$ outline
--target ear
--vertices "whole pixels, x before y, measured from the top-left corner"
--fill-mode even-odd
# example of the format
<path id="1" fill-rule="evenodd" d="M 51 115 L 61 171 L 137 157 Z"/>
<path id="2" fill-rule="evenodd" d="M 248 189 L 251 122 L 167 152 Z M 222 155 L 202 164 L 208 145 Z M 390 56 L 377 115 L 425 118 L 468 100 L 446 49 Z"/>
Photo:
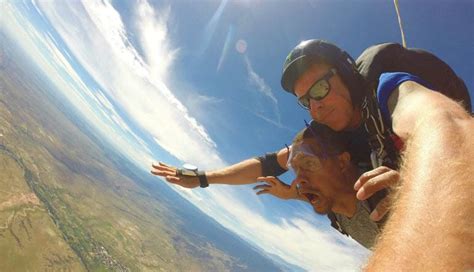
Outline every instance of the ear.
<path id="1" fill-rule="evenodd" d="M 344 171 L 349 168 L 349 167 L 351 164 L 351 157 L 349 153 L 348 152 L 344 152 L 338 155 L 339 166 L 342 171 Z"/>

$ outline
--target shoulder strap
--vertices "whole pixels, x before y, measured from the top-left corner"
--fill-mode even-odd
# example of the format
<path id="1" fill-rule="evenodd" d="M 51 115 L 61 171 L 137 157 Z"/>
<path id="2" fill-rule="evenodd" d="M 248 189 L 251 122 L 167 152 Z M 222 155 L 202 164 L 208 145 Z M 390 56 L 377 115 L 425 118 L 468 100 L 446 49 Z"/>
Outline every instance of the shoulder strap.
<path id="1" fill-rule="evenodd" d="M 384 165 L 393 169 L 397 169 L 398 167 L 399 155 L 394 145 L 393 138 L 393 133 L 391 127 L 388 126 L 383 119 L 381 113 L 376 97 L 376 92 L 374 86 L 371 86 L 371 93 L 366 96 L 362 105 L 364 127 L 368 134 L 369 138 L 369 145 L 371 149 L 371 159 L 372 167 L 375 168 Z"/>
<path id="2" fill-rule="evenodd" d="M 342 226 L 337 219 L 336 215 L 332 212 L 329 212 L 327 215 L 331 222 L 331 226 L 343 234 L 348 236 L 348 235 L 344 230 L 342 227 Z"/>
<path id="3" fill-rule="evenodd" d="M 380 166 L 386 166 L 392 169 L 398 169 L 399 154 L 396 150 L 393 139 L 393 133 L 391 129 L 383 120 L 377 100 L 375 96 L 375 88 L 371 87 L 372 93 L 366 97 L 362 106 L 364 122 L 364 126 L 369 136 L 369 145 L 371 149 L 371 158 L 372 166 L 374 169 Z M 370 212 L 374 210 L 378 203 L 388 195 L 388 190 L 377 191 L 374 195 L 367 199 L 370 208 Z M 379 223 L 379 227 L 383 225 L 385 220 Z"/>

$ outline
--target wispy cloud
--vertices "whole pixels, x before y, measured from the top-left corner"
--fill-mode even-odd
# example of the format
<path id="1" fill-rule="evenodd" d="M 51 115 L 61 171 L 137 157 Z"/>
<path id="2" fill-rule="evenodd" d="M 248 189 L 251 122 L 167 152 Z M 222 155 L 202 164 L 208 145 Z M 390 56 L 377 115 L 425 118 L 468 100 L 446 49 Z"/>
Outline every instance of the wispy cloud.
<path id="1" fill-rule="evenodd" d="M 204 127 L 194 118 L 190 114 L 187 109 L 172 93 L 165 82 L 166 76 L 179 49 L 172 48 L 168 34 L 167 22 L 170 8 L 165 8 L 162 13 L 157 14 L 146 1 L 140 1 L 136 8 L 135 24 L 139 30 L 138 35 L 144 56 L 140 55 L 128 39 L 124 25 L 120 15 L 109 2 L 97 1 L 84 1 L 82 9 L 77 2 L 70 2 L 57 5 L 50 5 L 46 3 L 39 3 L 43 11 L 55 25 L 63 38 L 81 63 L 103 88 L 127 113 L 137 124 L 150 133 L 160 146 L 181 160 L 195 162 L 199 160 L 204 167 L 221 166 L 225 164 L 218 156 L 207 154 L 218 154 L 216 145 Z M 81 28 L 84 32 L 79 40 L 77 35 L 70 32 L 70 28 Z M 63 14 L 70 14 L 70 19 L 64 20 Z"/>
<path id="2" fill-rule="evenodd" d="M 256 73 L 247 55 L 244 55 L 244 58 L 248 75 L 249 82 L 255 87 L 257 91 L 265 96 L 270 102 L 273 108 L 273 114 L 276 119 L 276 123 L 281 128 L 281 119 L 278 107 L 278 101 L 274 95 L 270 86 L 266 83 L 264 79 Z"/>
<path id="3" fill-rule="evenodd" d="M 207 48 L 208 48 L 210 42 L 215 32 L 218 25 L 218 23 L 227 4 L 228 0 L 222 0 L 218 8 L 210 20 L 209 20 L 204 29 L 203 36 L 200 46 L 198 50 L 198 56 L 202 56 Z"/>
<path id="4" fill-rule="evenodd" d="M 229 50 L 230 45 L 234 35 L 234 29 L 232 25 L 230 27 L 229 25 L 229 30 L 228 30 L 224 44 L 218 64 L 217 69 L 217 71 L 220 71 L 222 65 L 226 57 Z"/>
<path id="5" fill-rule="evenodd" d="M 173 48 L 170 42 L 170 39 L 167 27 L 171 10 L 169 6 L 162 9 L 160 13 L 157 13 L 148 2 L 141 0 L 135 11 L 137 19 L 136 22 L 136 28 L 138 31 L 140 41 L 140 45 L 143 47 L 143 51 L 145 55 L 145 59 L 148 65 L 151 76 L 159 79 L 166 80 L 172 64 L 179 52 L 179 48 Z"/>
<path id="6" fill-rule="evenodd" d="M 191 194 L 187 197 L 195 197 L 194 201 L 207 213 L 216 215 L 220 222 L 229 228 L 266 251 L 279 256 L 288 262 L 301 267 L 309 271 L 357 271 L 363 264 L 363 260 L 368 257 L 368 252 L 355 242 L 344 237 L 331 228 L 322 227 L 320 220 L 307 220 L 316 217 L 313 212 L 303 212 L 281 219 L 281 223 L 273 222 L 263 216 L 263 207 L 257 208 L 245 205 L 240 198 L 236 197 L 236 193 L 225 189 L 213 187 L 210 192 L 206 192 L 207 196 Z M 246 196 L 246 203 L 254 203 L 252 197 Z"/>
<path id="7" fill-rule="evenodd" d="M 14 5 L 7 4 L 4 10 L 6 15 L 1 18 L 6 21 L 1 23 L 2 30 L 8 32 L 19 41 L 18 45 L 23 48 L 24 51 L 29 52 L 31 61 L 36 63 L 44 73 L 48 75 L 50 81 L 56 85 L 58 91 L 62 92 L 81 112 L 86 119 L 113 144 L 120 150 L 129 156 L 136 162 L 144 163 L 149 161 L 148 157 L 150 152 L 144 144 L 140 137 L 137 136 L 122 119 L 111 104 L 103 96 L 100 101 L 96 96 L 100 94 L 100 90 L 91 90 L 84 81 L 70 62 L 71 56 L 65 51 L 61 50 L 62 43 L 57 41 L 52 33 L 43 29 L 39 26 L 35 26 L 28 22 L 28 17 L 23 14 L 13 7 Z M 33 1 L 33 3 L 39 14 L 43 14 Z M 138 150 L 132 143 L 143 147 Z"/>
<path id="8" fill-rule="evenodd" d="M 176 157 L 184 161 L 199 161 L 201 166 L 208 168 L 220 167 L 226 164 L 218 152 L 218 148 L 205 128 L 173 94 L 166 81 L 168 72 L 172 70 L 174 60 L 178 55 L 180 49 L 174 47 L 168 32 L 168 21 L 172 9 L 166 8 L 159 14 L 145 1 L 140 1 L 137 6 L 135 21 L 140 39 L 143 55 L 130 42 L 120 15 L 109 2 L 97 1 L 85 1 L 81 2 L 57 2 L 53 4 L 45 2 L 38 3 L 43 13 L 52 23 L 74 55 L 108 95 L 96 94 L 86 86 L 81 86 L 82 95 L 72 92 L 79 107 L 83 107 L 93 122 L 104 124 L 94 111 L 87 107 L 88 97 L 100 103 L 115 123 L 124 130 L 131 129 L 116 112 L 113 105 L 117 105 L 130 116 L 137 125 L 148 131 L 160 146 Z M 264 216 L 265 205 L 254 193 L 230 186 L 214 186 L 205 191 L 178 190 L 184 196 L 221 223 L 255 244 L 287 261 L 311 270 L 335 270 L 340 269 L 355 270 L 364 253 L 354 242 L 337 238 L 336 234 L 314 225 L 315 221 L 306 219 L 315 215 L 305 213 L 275 222 Z M 45 59 L 37 48 L 37 41 L 46 40 L 44 36 L 37 35 L 38 31 L 33 29 L 27 29 L 28 35 L 36 35 L 34 39 L 27 39 L 25 30 L 17 36 L 19 41 L 28 42 L 28 50 L 38 56 L 35 61 L 55 74 L 50 61 L 59 64 L 78 81 L 82 82 L 72 66 L 68 66 L 67 60 L 71 57 L 59 54 L 52 60 Z M 274 105 L 278 123 L 280 119 L 278 112 L 277 101 L 268 85 L 253 69 L 250 61 L 246 59 L 249 81 Z M 201 95 L 201 103 L 216 103 L 220 101 Z M 125 144 L 123 148 L 136 157 L 135 147 Z M 62 87 L 70 84 L 58 77 L 58 84 Z M 109 138 L 121 138 L 112 133 Z M 50 49 L 51 54 L 57 54 L 54 49 Z M 49 42 L 51 48 L 55 43 Z M 108 98 L 114 99 L 113 104 Z"/>

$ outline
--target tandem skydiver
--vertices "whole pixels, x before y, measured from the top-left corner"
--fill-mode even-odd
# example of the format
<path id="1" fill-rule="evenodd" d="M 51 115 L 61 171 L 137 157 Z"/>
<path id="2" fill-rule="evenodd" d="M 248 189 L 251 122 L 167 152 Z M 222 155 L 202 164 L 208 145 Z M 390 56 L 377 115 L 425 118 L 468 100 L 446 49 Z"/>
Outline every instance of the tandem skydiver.
<path id="1" fill-rule="evenodd" d="M 267 183 L 256 186 L 257 194 L 268 193 L 283 199 L 295 199 L 305 201 L 312 205 L 315 211 L 322 215 L 327 215 L 331 222 L 331 226 L 343 234 L 348 235 L 365 247 L 369 249 L 373 246 L 383 224 L 374 221 L 370 216 L 374 204 L 370 200 L 357 200 L 356 192 L 353 188 L 359 177 L 366 169 L 361 169 L 357 166 L 348 150 L 350 139 L 346 134 L 335 132 L 326 126 L 313 122 L 308 127 L 297 134 L 291 146 L 288 161 L 285 166 L 294 170 L 296 178 L 290 187 L 274 176 L 258 177 L 257 180 Z M 198 174 L 189 169 L 177 168 L 160 163 L 153 171 L 154 175 L 162 176 L 171 183 L 180 185 L 187 188 L 196 187 L 200 184 Z M 399 181 L 398 173 L 384 166 L 377 168 L 378 172 L 371 177 L 381 179 L 386 183 L 395 184 Z M 209 183 L 233 184 L 225 179 L 226 175 L 218 177 L 209 172 Z M 239 180 L 239 184 L 243 184 L 250 180 Z"/>
<path id="2" fill-rule="evenodd" d="M 359 140 L 361 144 L 353 144 L 350 154 L 362 154 L 358 163 L 370 162 L 373 168 L 384 166 L 397 170 L 401 164 L 401 184 L 396 191 L 392 212 L 367 269 L 386 270 L 395 264 L 403 269 L 427 268 L 466 269 L 472 264 L 467 247 L 474 242 L 473 230 L 469 227 L 469 216 L 474 210 L 472 200 L 472 179 L 474 168 L 471 162 L 474 157 L 474 121 L 470 113 L 471 107 L 469 95 L 463 82 L 448 65 L 426 51 L 410 49 L 392 43 L 373 46 L 365 50 L 355 63 L 347 53 L 332 44 L 321 40 L 309 40 L 301 43 L 291 51 L 285 62 L 281 81 L 284 89 L 297 97 L 298 103 L 309 111 L 314 121 L 325 125 L 338 132 L 352 134 L 355 143 Z M 246 183 L 258 176 L 276 176 L 285 171 L 284 164 L 290 150 L 284 148 L 276 153 L 268 154 L 257 159 L 250 159 L 221 170 L 198 175 L 202 186 L 206 186 L 206 180 L 223 180 L 223 175 L 230 184 Z M 364 174 L 355 185 L 358 198 L 365 199 L 370 192 L 381 189 L 385 184 L 379 179 L 364 180 Z M 442 248 L 412 246 L 428 243 L 440 237 L 447 246 Z M 399 156 L 402 151 L 404 155 L 400 163 Z M 443 215 L 443 220 L 438 220 L 438 215 Z M 166 180 L 174 182 L 170 175 Z M 417 256 L 416 260 L 405 256 Z M 160 169 L 156 164 L 153 169 Z"/>

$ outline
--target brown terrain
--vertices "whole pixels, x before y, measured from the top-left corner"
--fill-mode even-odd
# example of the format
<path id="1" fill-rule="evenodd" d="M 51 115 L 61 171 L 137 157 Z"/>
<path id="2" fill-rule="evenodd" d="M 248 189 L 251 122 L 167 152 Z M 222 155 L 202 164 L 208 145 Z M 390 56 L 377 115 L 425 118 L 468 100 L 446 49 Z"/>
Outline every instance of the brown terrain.
<path id="1" fill-rule="evenodd" d="M 3 53 L 0 73 L 0 271 L 209 271 L 250 270 L 243 257 L 238 258 L 228 254 L 230 250 L 210 242 L 194 232 L 179 209 L 184 200 L 176 199 L 176 203 L 165 197 L 165 189 L 140 180 L 141 174 L 129 171 L 125 160 L 86 134 L 87 124 L 68 114 L 68 105 L 61 105 L 60 99 L 47 90 L 49 82 L 34 72 L 34 67 L 21 66 L 12 61 L 7 62 Z M 223 237 L 227 237 L 225 230 L 216 231 L 209 228 L 209 232 L 224 233 Z M 252 254 L 258 260 L 254 263 L 264 262 L 256 254 Z M 233 243 L 236 252 L 242 252 Z"/>

